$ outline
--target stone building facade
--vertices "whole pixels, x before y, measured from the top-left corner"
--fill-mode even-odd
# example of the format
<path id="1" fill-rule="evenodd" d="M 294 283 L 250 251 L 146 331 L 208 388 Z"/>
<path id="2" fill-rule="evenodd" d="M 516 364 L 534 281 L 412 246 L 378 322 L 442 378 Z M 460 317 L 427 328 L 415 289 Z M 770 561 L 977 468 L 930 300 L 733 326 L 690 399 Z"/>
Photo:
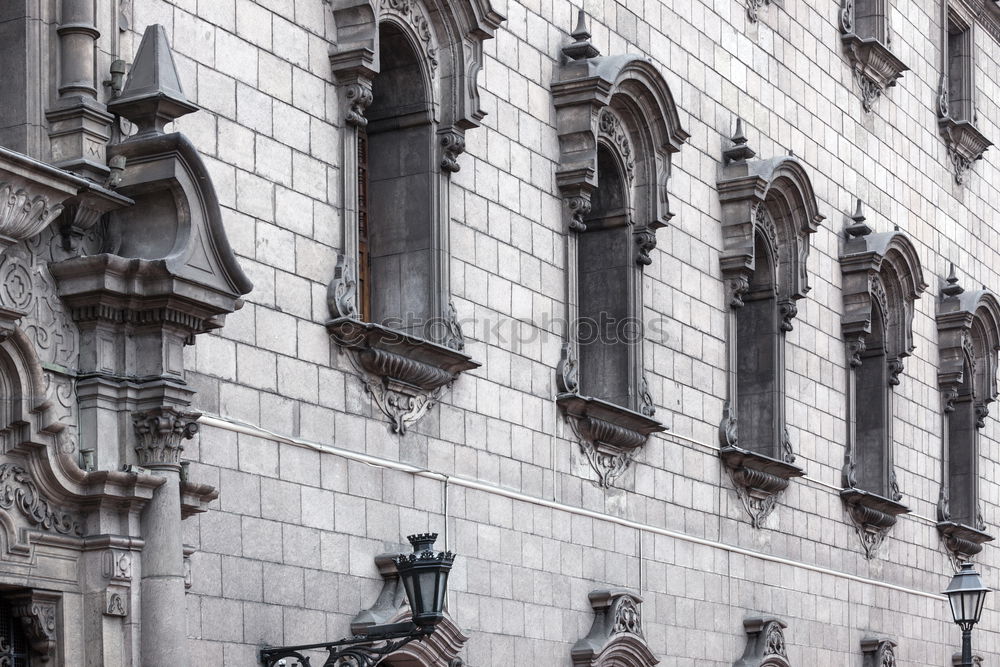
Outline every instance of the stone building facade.
<path id="1" fill-rule="evenodd" d="M 438 545 L 457 552 L 444 622 L 433 636 L 386 658 L 385 665 L 950 665 L 960 637 L 941 594 L 958 561 L 973 559 L 989 586 L 1000 586 L 992 537 L 1000 520 L 996 367 L 1000 338 L 999 164 L 989 142 L 1000 135 L 1000 8 L 994 0 L 727 0 L 584 0 L 488 0 L 51 0 L 0 3 L 0 443 L 0 665 L 255 665 L 260 647 L 328 641 L 408 614 L 391 559 L 411 533 L 438 532 Z M 1000 615 L 993 595 L 973 636 L 985 665 L 1000 655 Z"/>

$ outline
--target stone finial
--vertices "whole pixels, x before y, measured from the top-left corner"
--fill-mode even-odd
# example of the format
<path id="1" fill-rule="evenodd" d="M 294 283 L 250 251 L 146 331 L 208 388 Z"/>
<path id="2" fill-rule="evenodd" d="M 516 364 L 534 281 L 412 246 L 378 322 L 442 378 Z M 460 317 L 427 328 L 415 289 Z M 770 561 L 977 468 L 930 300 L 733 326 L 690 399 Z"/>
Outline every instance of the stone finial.
<path id="1" fill-rule="evenodd" d="M 864 213 L 862 200 L 859 197 L 856 202 L 856 209 L 854 214 L 851 218 L 852 222 L 846 226 L 846 231 L 849 237 L 862 237 L 872 233 L 872 228 L 866 222 L 866 217 Z"/>
<path id="2" fill-rule="evenodd" d="M 957 276 L 955 263 L 951 262 L 950 265 L 949 274 L 946 280 L 946 284 L 941 291 L 944 296 L 948 297 L 957 296 L 963 293 L 964 289 L 959 284 L 959 280 Z"/>
<path id="3" fill-rule="evenodd" d="M 136 443 L 135 450 L 138 454 L 139 464 L 146 467 L 167 466 L 180 467 L 180 455 L 183 450 L 183 440 L 192 438 L 198 430 L 197 420 L 201 415 L 195 412 L 182 411 L 172 407 L 167 406 L 133 413 L 132 417 L 136 435 Z"/>
<path id="4" fill-rule="evenodd" d="M 123 116 L 138 126 L 138 132 L 133 138 L 163 134 L 165 125 L 184 115 L 198 110 L 197 106 L 190 102 L 184 94 L 164 29 L 161 25 L 155 24 L 148 27 L 145 32 L 121 95 L 108 104 L 108 109 L 112 112 Z"/>
<path id="5" fill-rule="evenodd" d="M 744 133 L 743 126 L 743 122 L 741 117 L 737 117 L 735 130 L 733 135 L 730 140 L 733 145 L 723 151 L 724 164 L 728 164 L 736 161 L 744 161 L 755 157 L 756 153 L 749 147 L 747 138 Z"/>
<path id="6" fill-rule="evenodd" d="M 600 55 L 599 51 L 591 42 L 591 34 L 586 24 L 586 15 L 584 10 L 581 6 L 578 13 L 578 19 L 576 28 L 570 34 L 574 41 L 570 44 L 563 47 L 562 51 L 565 56 L 571 60 L 580 60 L 592 58 Z"/>

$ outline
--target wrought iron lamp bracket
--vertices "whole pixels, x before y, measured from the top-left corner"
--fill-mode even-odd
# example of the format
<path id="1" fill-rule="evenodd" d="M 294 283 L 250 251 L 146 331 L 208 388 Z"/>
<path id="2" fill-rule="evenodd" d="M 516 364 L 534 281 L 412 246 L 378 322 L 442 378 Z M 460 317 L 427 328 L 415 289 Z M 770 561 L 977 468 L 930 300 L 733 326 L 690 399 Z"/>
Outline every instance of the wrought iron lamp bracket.
<path id="1" fill-rule="evenodd" d="M 322 667 L 374 667 L 381 658 L 398 650 L 412 641 L 430 635 L 434 629 L 417 627 L 412 621 L 405 622 L 371 627 L 366 634 L 330 642 L 306 645 L 261 648 L 259 654 L 260 662 L 267 667 L 278 667 L 285 664 L 286 659 L 295 659 L 296 663 L 286 667 L 311 667 L 310 658 L 304 655 L 304 651 L 326 649 L 329 654 Z"/>

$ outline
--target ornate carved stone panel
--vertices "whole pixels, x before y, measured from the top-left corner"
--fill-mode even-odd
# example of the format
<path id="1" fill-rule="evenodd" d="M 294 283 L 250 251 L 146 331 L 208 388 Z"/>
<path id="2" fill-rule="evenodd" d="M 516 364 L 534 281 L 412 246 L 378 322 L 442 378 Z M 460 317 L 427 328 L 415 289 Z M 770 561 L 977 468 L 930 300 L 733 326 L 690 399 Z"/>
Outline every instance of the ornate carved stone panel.
<path id="1" fill-rule="evenodd" d="M 755 617 L 744 620 L 744 627 L 747 637 L 747 642 L 742 657 L 733 663 L 735 667 L 791 667 L 787 654 L 784 631 L 788 626 L 779 619 L 771 617 Z"/>
<path id="2" fill-rule="evenodd" d="M 55 653 L 58 637 L 57 614 L 61 593 L 39 590 L 31 590 L 11 595 L 12 613 L 21 623 L 30 646 L 33 657 L 44 663 L 49 662 Z"/>
<path id="3" fill-rule="evenodd" d="M 641 606 L 642 598 L 628 590 L 620 589 L 592 591 L 589 596 L 595 617 L 589 633 L 575 643 L 571 651 L 573 667 L 599 667 L 625 664 L 637 667 L 651 667 L 659 662 L 647 646 L 643 631 Z"/>
<path id="4" fill-rule="evenodd" d="M 861 640 L 861 649 L 864 656 L 863 667 L 896 667 L 896 657 L 895 650 L 897 646 L 896 642 L 892 640 L 883 638 L 866 638 Z"/>
<path id="5" fill-rule="evenodd" d="M 59 534 L 76 536 L 83 535 L 79 519 L 71 513 L 59 510 L 47 499 L 42 494 L 38 485 L 25 468 L 11 463 L 2 463 L 0 467 L 0 511 L 14 513 L 31 526 L 41 530 Z"/>

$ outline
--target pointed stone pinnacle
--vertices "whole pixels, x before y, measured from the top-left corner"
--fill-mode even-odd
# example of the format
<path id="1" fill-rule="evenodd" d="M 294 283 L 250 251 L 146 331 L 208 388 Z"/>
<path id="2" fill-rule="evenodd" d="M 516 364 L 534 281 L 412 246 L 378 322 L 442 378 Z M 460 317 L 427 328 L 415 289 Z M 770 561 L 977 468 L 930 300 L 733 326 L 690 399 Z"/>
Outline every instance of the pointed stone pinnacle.
<path id="1" fill-rule="evenodd" d="M 127 80 L 121 94 L 108 105 L 110 111 L 126 118 L 138 126 L 138 133 L 131 138 L 147 137 L 162 134 L 166 124 L 184 115 L 199 110 L 184 95 L 164 28 L 159 24 L 149 26 L 144 34 Z"/>
<path id="2" fill-rule="evenodd" d="M 723 151 L 723 160 L 726 165 L 738 161 L 744 161 L 754 157 L 757 154 L 748 146 L 748 141 L 744 133 L 742 117 L 737 117 L 734 133 L 730 140 L 733 145 Z"/>
<path id="3" fill-rule="evenodd" d="M 957 276 L 956 267 L 953 261 L 950 265 L 949 274 L 946 280 L 946 284 L 941 291 L 946 296 L 956 296 L 963 293 L 964 289 L 959 284 L 959 280 Z"/>
<path id="4" fill-rule="evenodd" d="M 872 233 L 872 229 L 866 222 L 866 217 L 864 213 L 862 200 L 858 198 L 856 204 L 856 209 L 854 214 L 851 218 L 852 222 L 846 226 L 846 232 L 849 238 L 858 237 L 862 237 Z"/>
<path id="5" fill-rule="evenodd" d="M 571 35 L 574 39 L 572 43 L 563 47 L 562 51 L 565 56 L 571 60 L 580 60 L 592 58 L 600 55 L 599 50 L 590 42 L 591 34 L 586 24 L 586 15 L 584 10 L 581 6 L 578 13 L 577 25 Z"/>

